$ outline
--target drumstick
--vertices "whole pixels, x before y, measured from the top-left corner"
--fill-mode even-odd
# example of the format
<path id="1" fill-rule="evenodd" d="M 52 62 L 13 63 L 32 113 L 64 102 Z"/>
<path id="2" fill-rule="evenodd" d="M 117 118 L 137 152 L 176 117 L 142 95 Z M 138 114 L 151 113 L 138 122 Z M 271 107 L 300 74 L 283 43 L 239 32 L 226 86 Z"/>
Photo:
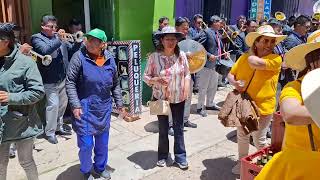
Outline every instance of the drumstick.
<path id="1" fill-rule="evenodd" d="M 223 56 L 224 55 L 233 51 L 234 50 L 230 50 L 230 51 L 225 52 L 222 54 L 215 57 L 218 57 Z"/>

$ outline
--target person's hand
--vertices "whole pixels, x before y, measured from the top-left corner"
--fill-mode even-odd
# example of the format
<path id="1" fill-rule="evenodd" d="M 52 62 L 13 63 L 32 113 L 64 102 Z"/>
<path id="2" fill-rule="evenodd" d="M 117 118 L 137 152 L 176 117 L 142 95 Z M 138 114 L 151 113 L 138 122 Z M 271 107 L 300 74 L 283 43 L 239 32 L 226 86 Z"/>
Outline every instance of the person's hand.
<path id="1" fill-rule="evenodd" d="M 118 108 L 119 116 L 123 118 L 123 119 L 128 116 L 128 114 L 125 107 L 120 107 L 122 108 Z"/>
<path id="2" fill-rule="evenodd" d="M 245 90 L 245 86 L 239 79 L 237 82 L 236 80 L 234 84 L 233 84 L 236 90 L 240 92 L 244 92 Z"/>
<path id="3" fill-rule="evenodd" d="M 7 103 L 9 100 L 9 93 L 4 91 L 0 91 L 0 103 Z"/>
<path id="4" fill-rule="evenodd" d="M 228 52 L 227 51 L 224 55 L 225 59 L 230 59 L 230 53 Z"/>
<path id="5" fill-rule="evenodd" d="M 73 110 L 73 114 L 76 119 L 80 120 L 81 116 L 83 113 L 82 109 L 80 108 L 76 108 L 74 109 Z"/>
<path id="6" fill-rule="evenodd" d="M 28 45 L 30 44 L 25 43 L 21 45 L 19 49 L 20 50 L 22 54 L 27 55 L 31 54 L 30 53 L 31 48 L 32 50 L 32 46 Z"/>
<path id="7" fill-rule="evenodd" d="M 58 38 L 63 41 L 65 40 L 65 30 L 63 29 L 59 29 L 59 31 L 57 33 Z"/>
<path id="8" fill-rule="evenodd" d="M 214 62 L 215 60 L 216 62 L 217 56 L 211 55 L 210 55 L 209 58 L 209 60 Z"/>
<path id="9" fill-rule="evenodd" d="M 167 85 L 168 87 L 169 81 L 166 79 L 168 78 L 162 77 L 155 77 L 154 76 L 153 81 L 161 85 L 166 87 Z"/>

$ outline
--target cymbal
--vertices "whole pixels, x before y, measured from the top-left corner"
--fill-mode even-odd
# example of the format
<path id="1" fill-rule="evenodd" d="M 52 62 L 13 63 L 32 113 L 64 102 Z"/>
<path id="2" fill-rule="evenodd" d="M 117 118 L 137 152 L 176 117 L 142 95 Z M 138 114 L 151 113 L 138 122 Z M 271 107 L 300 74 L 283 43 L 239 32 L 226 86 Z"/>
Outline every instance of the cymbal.
<path id="1" fill-rule="evenodd" d="M 180 50 L 185 52 L 187 56 L 189 64 L 189 69 L 191 74 L 199 72 L 205 65 L 206 63 L 207 58 L 207 54 L 205 48 L 199 43 L 195 41 L 190 39 L 188 39 L 181 41 L 178 45 L 180 49 Z"/>

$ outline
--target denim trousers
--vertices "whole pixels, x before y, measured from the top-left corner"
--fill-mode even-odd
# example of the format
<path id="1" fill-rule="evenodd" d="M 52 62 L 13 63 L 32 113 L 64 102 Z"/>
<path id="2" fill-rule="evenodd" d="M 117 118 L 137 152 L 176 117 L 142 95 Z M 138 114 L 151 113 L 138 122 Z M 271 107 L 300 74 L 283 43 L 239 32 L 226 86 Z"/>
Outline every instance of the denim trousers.
<path id="1" fill-rule="evenodd" d="M 38 180 L 38 173 L 36 165 L 33 156 L 33 148 L 34 140 L 32 137 L 31 139 L 27 139 L 21 140 L 15 142 L 17 150 L 18 158 L 20 164 L 24 170 L 26 174 L 28 180 Z M 11 143 L 12 142 L 6 142 L 0 145 L 0 155 L 1 153 L 0 160 L 0 180 L 5 180 L 7 175 L 7 168 L 9 160 L 9 151 Z"/>
<path id="2" fill-rule="evenodd" d="M 45 134 L 48 136 L 54 136 L 56 130 L 62 128 L 63 122 L 63 116 L 65 112 L 67 106 L 68 100 L 66 92 L 65 84 L 65 80 L 61 81 L 62 82 L 51 84 L 44 84 L 45 91 L 47 103 L 46 108 L 46 121 Z"/>
<path id="3" fill-rule="evenodd" d="M 175 104 L 171 103 L 170 106 L 172 115 L 174 134 L 174 149 L 175 161 L 179 163 L 186 162 L 186 153 L 184 139 L 184 133 L 183 129 L 184 129 L 183 123 L 184 111 L 185 101 Z M 167 159 L 169 154 L 169 144 L 168 131 L 169 125 L 168 116 L 162 115 L 158 115 L 159 131 L 158 152 L 158 160 Z"/>
<path id="4" fill-rule="evenodd" d="M 81 135 L 77 135 L 77 141 L 79 149 L 80 169 L 80 171 L 84 174 L 86 174 L 90 172 L 93 166 L 96 172 L 100 173 L 105 170 L 108 160 L 108 150 L 109 134 L 109 130 L 106 131 L 100 134 L 94 135 L 87 135 L 83 136 Z M 92 162 L 92 150 L 94 150 L 94 165 Z"/>

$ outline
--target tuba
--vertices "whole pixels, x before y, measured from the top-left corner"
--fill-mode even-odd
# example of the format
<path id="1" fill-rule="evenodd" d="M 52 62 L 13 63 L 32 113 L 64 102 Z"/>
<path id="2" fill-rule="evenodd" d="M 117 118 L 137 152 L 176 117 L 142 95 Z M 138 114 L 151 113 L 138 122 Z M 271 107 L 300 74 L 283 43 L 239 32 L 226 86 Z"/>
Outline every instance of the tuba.
<path id="1" fill-rule="evenodd" d="M 275 13 L 275 17 L 278 21 L 282 21 L 286 20 L 286 16 L 283 12 L 279 11 L 278 11 L 276 12 Z"/>
<path id="2" fill-rule="evenodd" d="M 313 14 L 312 17 L 314 19 L 318 21 L 320 21 L 320 12 L 317 12 Z"/>
<path id="3" fill-rule="evenodd" d="M 178 45 L 181 51 L 183 51 L 186 53 L 188 60 L 190 73 L 193 74 L 198 72 L 205 66 L 207 58 L 207 53 L 204 47 L 199 43 L 195 41 L 190 39 L 185 39 L 187 40 L 180 41 Z"/>

